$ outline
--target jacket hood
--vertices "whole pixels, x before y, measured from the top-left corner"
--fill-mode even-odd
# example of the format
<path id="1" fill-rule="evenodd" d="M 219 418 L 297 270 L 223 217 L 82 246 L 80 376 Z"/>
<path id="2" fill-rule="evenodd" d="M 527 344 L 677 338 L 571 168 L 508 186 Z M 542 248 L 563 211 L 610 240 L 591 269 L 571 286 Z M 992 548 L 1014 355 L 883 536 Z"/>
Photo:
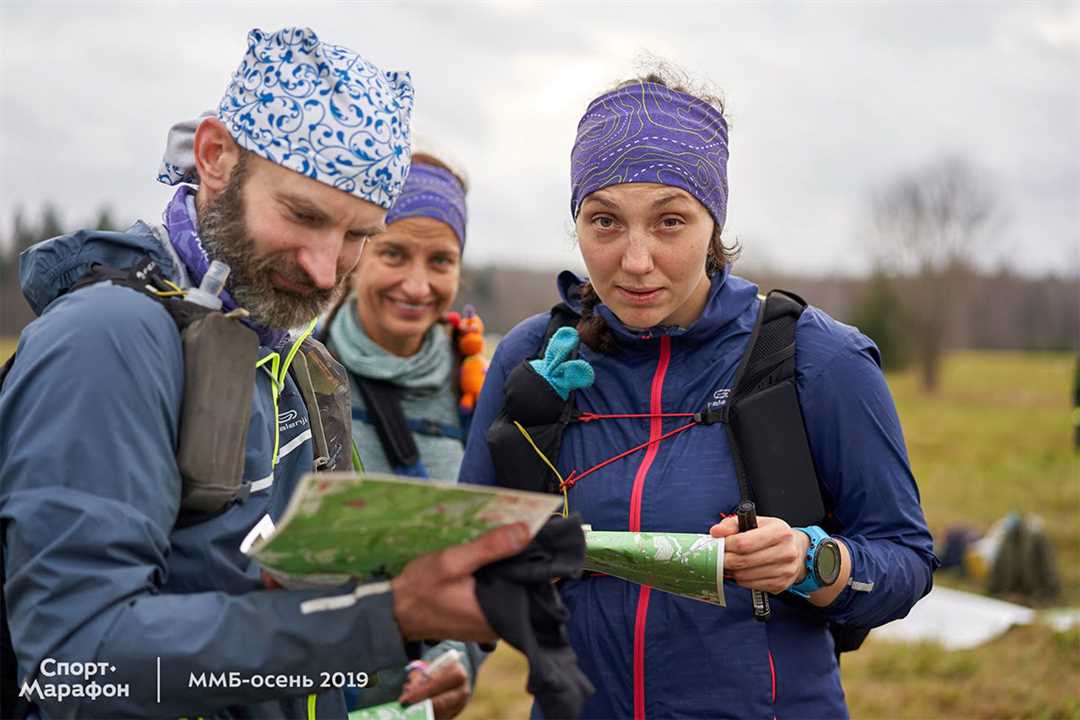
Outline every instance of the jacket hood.
<path id="1" fill-rule="evenodd" d="M 171 257 L 148 225 L 140 221 L 124 232 L 85 230 L 52 238 L 38 243 L 21 253 L 19 263 L 21 288 L 24 296 L 35 313 L 39 316 L 49 304 L 69 290 L 71 286 L 87 273 L 94 262 L 118 268 L 125 268 L 132 265 L 140 258 L 147 255 L 158 264 L 166 276 L 175 275 Z"/>
<path id="2" fill-rule="evenodd" d="M 597 304 L 596 310 L 606 322 L 619 342 L 634 342 L 666 335 L 692 341 L 712 338 L 716 332 L 738 318 L 756 298 L 758 293 L 757 285 L 730 273 L 730 267 L 726 267 L 712 276 L 709 295 L 702 315 L 687 328 L 670 325 L 657 325 L 644 330 L 628 328 L 605 303 Z M 582 285 L 588 280 L 568 270 L 559 274 L 557 281 L 558 290 L 562 300 L 576 312 L 580 314 L 582 309 L 581 296 Z"/>

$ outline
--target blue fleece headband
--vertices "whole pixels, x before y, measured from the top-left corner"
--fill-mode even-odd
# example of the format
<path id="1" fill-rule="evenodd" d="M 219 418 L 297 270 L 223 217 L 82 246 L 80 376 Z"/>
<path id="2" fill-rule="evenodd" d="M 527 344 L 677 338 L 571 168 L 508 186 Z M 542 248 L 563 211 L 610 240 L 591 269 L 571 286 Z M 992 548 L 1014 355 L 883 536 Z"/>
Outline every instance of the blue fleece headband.
<path id="1" fill-rule="evenodd" d="M 656 83 L 641 81 L 615 90 L 594 99 L 580 120 L 571 158 L 571 215 L 576 219 L 582 203 L 589 194 L 613 185 L 628 183 L 655 183 L 682 188 L 708 208 L 719 228 L 725 224 L 728 192 L 726 168 L 728 158 L 727 123 L 719 111 L 701 99 Z"/>
<path id="2" fill-rule="evenodd" d="M 413 163 L 401 194 L 386 216 L 387 225 L 409 217 L 428 217 L 442 222 L 449 226 L 457 235 L 461 249 L 464 250 L 467 217 L 464 187 L 452 173 L 442 168 L 427 164 Z"/>

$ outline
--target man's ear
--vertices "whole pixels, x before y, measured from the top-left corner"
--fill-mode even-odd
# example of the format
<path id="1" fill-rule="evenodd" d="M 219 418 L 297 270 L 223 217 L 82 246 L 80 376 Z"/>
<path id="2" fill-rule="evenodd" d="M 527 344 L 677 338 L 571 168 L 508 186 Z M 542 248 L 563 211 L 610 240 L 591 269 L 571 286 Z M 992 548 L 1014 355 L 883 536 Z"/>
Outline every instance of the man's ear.
<path id="1" fill-rule="evenodd" d="M 208 117 L 201 122 L 196 130 L 194 141 L 194 153 L 196 169 L 198 173 L 200 190 L 206 191 L 208 198 L 213 198 L 224 190 L 239 159 L 240 149 L 223 123 L 217 117 Z"/>

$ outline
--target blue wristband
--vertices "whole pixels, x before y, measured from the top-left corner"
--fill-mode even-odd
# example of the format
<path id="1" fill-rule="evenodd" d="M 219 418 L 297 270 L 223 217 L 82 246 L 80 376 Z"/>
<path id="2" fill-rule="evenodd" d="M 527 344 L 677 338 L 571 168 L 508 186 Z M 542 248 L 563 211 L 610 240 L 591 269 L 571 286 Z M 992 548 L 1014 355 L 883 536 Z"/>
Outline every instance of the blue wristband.
<path id="1" fill-rule="evenodd" d="M 804 580 L 788 588 L 788 591 L 805 598 L 811 593 L 821 588 L 821 584 L 818 580 L 814 565 L 818 547 L 823 540 L 829 539 L 829 535 L 820 526 L 810 526 L 803 528 L 793 528 L 809 536 L 810 542 L 804 561 L 807 573 Z"/>

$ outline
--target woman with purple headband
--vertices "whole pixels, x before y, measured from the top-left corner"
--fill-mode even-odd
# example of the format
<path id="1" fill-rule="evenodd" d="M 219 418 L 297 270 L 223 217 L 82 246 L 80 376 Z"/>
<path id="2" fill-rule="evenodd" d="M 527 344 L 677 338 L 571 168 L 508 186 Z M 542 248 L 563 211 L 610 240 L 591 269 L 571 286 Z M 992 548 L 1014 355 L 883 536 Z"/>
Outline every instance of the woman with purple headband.
<path id="1" fill-rule="evenodd" d="M 731 274 L 732 251 L 722 241 L 728 201 L 728 133 L 721 103 L 653 76 L 627 82 L 593 100 L 580 121 L 571 159 L 571 209 L 588 280 L 564 271 L 557 280 L 566 308 L 530 318 L 513 329 L 498 346 L 479 400 L 461 471 L 462 481 L 522 487 L 521 475 L 505 465 L 509 408 L 536 406 L 553 390 L 574 411 L 550 459 L 569 507 L 596 531 L 709 533 L 725 540 L 724 608 L 601 574 L 562 582 L 561 595 L 570 613 L 569 640 L 596 691 L 585 706 L 585 717 L 818 718 L 847 716 L 831 627 L 870 628 L 902 616 L 928 591 L 936 562 L 893 402 L 880 369 L 877 347 L 864 335 L 809 306 L 795 324 L 794 376 L 809 446 L 827 510 L 830 534 L 817 525 L 799 528 L 761 512 L 756 529 L 740 533 L 735 512 L 743 497 L 725 425 L 698 421 L 705 413 L 723 408 L 762 305 L 757 286 Z M 765 623 L 754 618 L 751 590 L 771 594 L 771 618 Z M 557 312 L 571 314 L 570 325 L 551 333 Z M 520 395 L 533 387 L 535 403 Z"/>
<path id="2" fill-rule="evenodd" d="M 464 419 L 459 407 L 455 372 L 460 362 L 448 331 L 440 322 L 457 296 L 466 233 L 466 183 L 462 176 L 432 154 L 416 152 L 400 196 L 386 215 L 386 231 L 370 239 L 351 278 L 351 290 L 328 322 L 327 346 L 349 371 L 352 397 L 352 433 L 367 471 L 455 481 L 463 454 Z M 406 699 L 414 702 L 432 695 L 437 718 L 453 718 L 467 703 L 481 654 L 474 643 L 445 642 L 422 650 L 428 661 L 454 649 L 460 658 L 426 684 L 413 677 Z M 405 668 L 379 668 L 379 685 L 362 691 L 357 698 L 350 698 L 350 708 L 380 704 L 398 699 L 406 679 Z M 402 451 L 402 442 L 385 423 L 385 412 L 398 411 L 413 455 Z"/>

